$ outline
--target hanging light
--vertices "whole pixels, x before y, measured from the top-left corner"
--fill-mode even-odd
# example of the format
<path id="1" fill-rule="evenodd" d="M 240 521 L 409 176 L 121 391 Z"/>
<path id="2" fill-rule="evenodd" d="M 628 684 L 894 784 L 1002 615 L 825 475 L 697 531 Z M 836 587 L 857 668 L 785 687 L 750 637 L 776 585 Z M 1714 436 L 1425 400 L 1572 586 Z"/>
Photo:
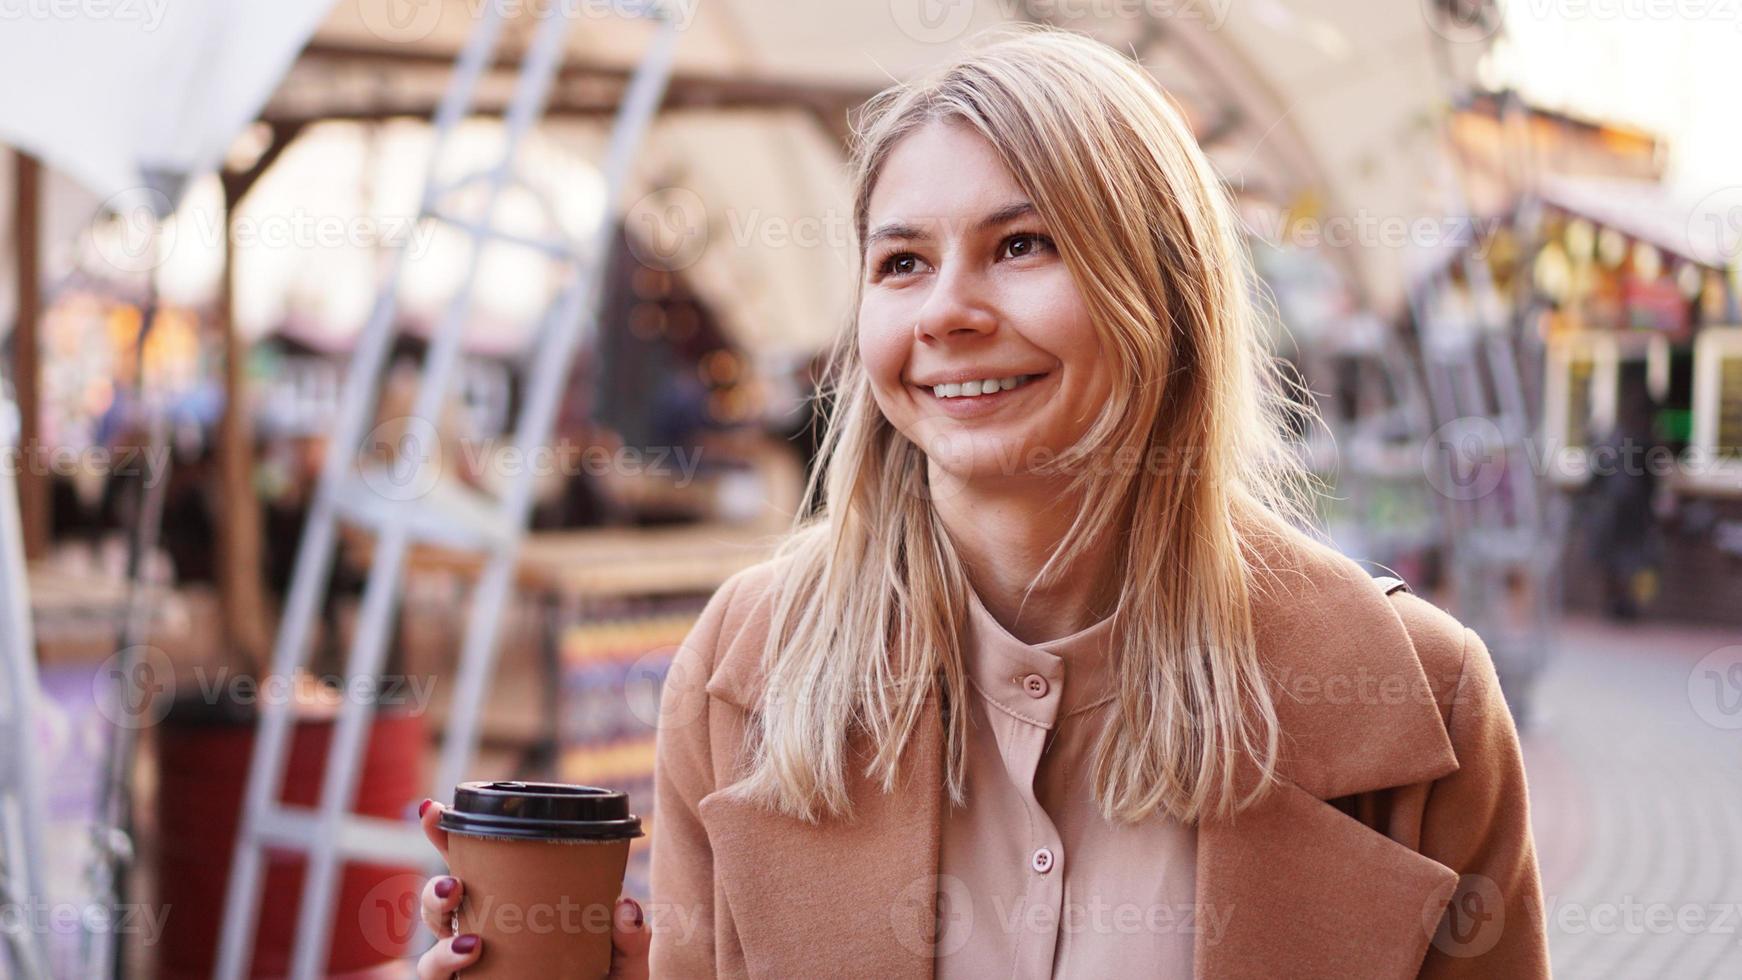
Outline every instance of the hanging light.
<path id="1" fill-rule="evenodd" d="M 1597 247 L 1599 261 L 1607 268 L 1617 268 L 1625 261 L 1628 252 L 1627 239 L 1622 233 L 1612 228 L 1605 228 L 1598 234 Z"/>

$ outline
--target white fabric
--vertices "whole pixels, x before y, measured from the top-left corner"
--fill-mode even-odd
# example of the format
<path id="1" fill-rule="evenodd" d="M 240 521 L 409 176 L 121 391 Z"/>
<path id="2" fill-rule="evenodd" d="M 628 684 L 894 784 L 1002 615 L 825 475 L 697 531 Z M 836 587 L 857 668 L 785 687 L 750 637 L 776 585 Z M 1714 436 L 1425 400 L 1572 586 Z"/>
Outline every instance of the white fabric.
<path id="1" fill-rule="evenodd" d="M 253 119 L 330 8 L 332 0 L 4 0 L 0 10 L 0 92 L 0 140 L 25 150 L 81 181 L 116 211 L 173 205 L 187 177 L 216 169 L 235 136 Z"/>

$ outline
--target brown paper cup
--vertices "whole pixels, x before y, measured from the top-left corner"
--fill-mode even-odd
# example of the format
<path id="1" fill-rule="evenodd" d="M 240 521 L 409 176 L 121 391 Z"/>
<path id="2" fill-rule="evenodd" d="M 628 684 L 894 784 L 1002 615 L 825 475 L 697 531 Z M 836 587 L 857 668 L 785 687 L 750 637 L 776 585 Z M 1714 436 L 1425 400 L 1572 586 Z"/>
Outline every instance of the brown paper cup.
<path id="1" fill-rule="evenodd" d="M 594 980 L 607 976 L 611 965 L 613 916 L 622 885 L 632 837 L 640 835 L 639 819 L 629 815 L 627 797 L 608 790 L 557 783 L 464 783 L 456 792 L 455 807 L 443 813 L 442 825 L 449 833 L 449 868 L 464 884 L 464 897 L 458 913 L 458 932 L 480 934 L 484 944 L 477 965 L 462 972 L 464 978 L 554 978 Z"/>

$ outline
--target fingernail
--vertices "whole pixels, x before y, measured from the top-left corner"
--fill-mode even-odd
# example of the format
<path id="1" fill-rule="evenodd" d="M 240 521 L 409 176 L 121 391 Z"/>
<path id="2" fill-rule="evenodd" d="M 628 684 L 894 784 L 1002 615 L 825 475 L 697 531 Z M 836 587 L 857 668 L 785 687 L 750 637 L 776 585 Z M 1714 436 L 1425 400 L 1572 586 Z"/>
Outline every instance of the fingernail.
<path id="1" fill-rule="evenodd" d="M 481 941 L 479 936 L 475 934 L 462 934 L 454 939 L 451 947 L 454 953 L 461 955 L 469 955 L 477 949 Z"/>
<path id="2" fill-rule="evenodd" d="M 437 897 L 441 899 L 447 899 L 452 894 L 457 883 L 456 879 L 450 876 L 443 876 L 437 880 L 434 886 L 434 891 Z"/>
<path id="3" fill-rule="evenodd" d="M 433 802 L 433 799 L 425 798 L 419 806 L 418 811 L 418 817 L 423 817 Z"/>
<path id="4" fill-rule="evenodd" d="M 643 910 L 637 901 L 632 898 L 625 898 L 624 901 L 628 906 L 632 913 L 632 923 L 634 927 L 638 929 L 642 927 L 644 920 Z"/>

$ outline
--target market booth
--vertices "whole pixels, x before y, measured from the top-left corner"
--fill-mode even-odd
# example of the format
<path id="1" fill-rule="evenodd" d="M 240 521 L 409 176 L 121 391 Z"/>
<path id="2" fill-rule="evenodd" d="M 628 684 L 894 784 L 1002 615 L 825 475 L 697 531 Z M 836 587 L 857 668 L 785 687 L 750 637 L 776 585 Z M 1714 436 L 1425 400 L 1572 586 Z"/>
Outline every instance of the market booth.
<path id="1" fill-rule="evenodd" d="M 1624 568 L 1586 560 L 1569 562 L 1568 594 L 1575 605 L 1674 618 L 1742 622 L 1731 593 L 1742 562 L 1742 325 L 1736 229 L 1724 222 L 1742 202 L 1719 196 L 1689 205 L 1650 183 L 1564 180 L 1544 186 L 1542 246 L 1533 259 L 1534 287 L 1548 300 L 1538 322 L 1547 344 L 1542 438 L 1549 475 L 1564 492 L 1586 502 L 1596 521 L 1576 524 L 1568 540 L 1569 555 L 1582 555 L 1597 534 L 1620 540 Z"/>

